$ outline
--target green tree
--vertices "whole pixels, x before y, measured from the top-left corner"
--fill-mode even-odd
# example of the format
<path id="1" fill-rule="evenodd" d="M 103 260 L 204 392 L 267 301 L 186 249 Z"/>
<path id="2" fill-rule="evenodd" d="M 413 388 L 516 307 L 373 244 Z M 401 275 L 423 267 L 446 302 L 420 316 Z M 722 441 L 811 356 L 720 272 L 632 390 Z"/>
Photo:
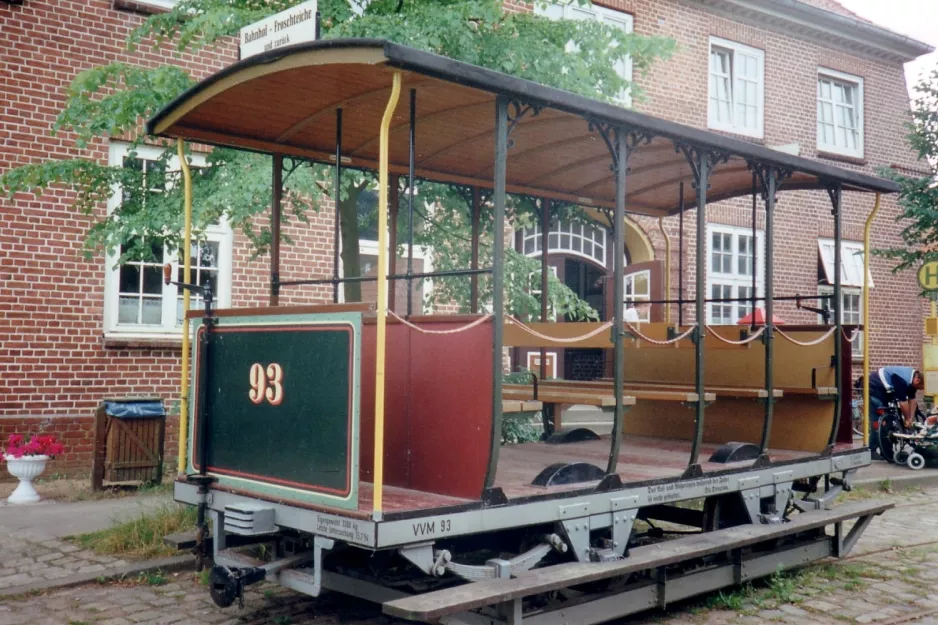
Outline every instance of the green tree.
<path id="1" fill-rule="evenodd" d="M 882 170 L 883 175 L 895 180 L 900 186 L 899 201 L 901 211 L 897 220 L 905 225 L 901 233 L 904 246 L 875 251 L 880 254 L 896 261 L 894 272 L 912 268 L 925 261 L 938 260 L 938 67 L 915 86 L 911 120 L 907 125 L 908 131 L 907 142 L 920 160 L 920 165 L 927 169 L 928 175 L 908 176 L 892 168 Z"/>
<path id="2" fill-rule="evenodd" d="M 362 37 L 382 38 L 610 102 L 627 87 L 634 101 L 642 97 L 641 89 L 619 77 L 614 64 L 629 55 L 636 71 L 645 73 L 655 59 L 670 55 L 674 46 L 668 39 L 635 35 L 594 21 L 551 20 L 538 15 L 505 13 L 500 0 L 319 0 L 323 38 Z M 158 184 L 135 169 L 105 165 L 86 158 L 37 163 L 11 170 L 0 177 L 0 185 L 9 193 L 39 193 L 55 185 L 68 185 L 77 191 L 76 208 L 92 219 L 84 245 L 87 255 L 121 249 L 120 260 L 151 259 L 153 244 L 162 244 L 172 251 L 181 244 L 183 221 L 179 174 L 166 174 L 166 184 Z M 123 63 L 115 63 L 81 72 L 70 86 L 64 106 L 51 132 L 71 131 L 82 149 L 98 138 L 134 134 L 134 145 L 151 139 L 139 132 L 140 121 L 151 116 L 194 83 L 192 77 L 175 65 L 145 68 Z M 194 228 L 196 235 L 223 216 L 250 239 L 256 256 L 268 252 L 272 234 L 263 216 L 270 205 L 271 158 L 226 148 L 215 148 L 207 158 L 207 166 L 194 172 Z M 181 0 L 171 11 L 150 17 L 130 34 L 127 44 L 131 50 L 144 45 L 171 47 L 179 54 L 217 45 L 248 24 L 295 5 L 302 0 Z M 328 196 L 339 201 L 345 275 L 359 275 L 359 231 L 371 217 L 358 211 L 365 194 L 377 188 L 372 172 L 346 170 L 337 199 L 329 166 L 287 158 L 285 163 L 284 192 L 290 211 L 283 222 L 301 221 Z M 462 190 L 452 186 L 420 182 L 421 206 L 434 205 L 437 217 L 423 214 L 416 238 L 444 252 L 436 267 L 446 268 L 454 258 L 468 266 L 469 214 Z M 508 252 L 508 307 L 514 314 L 536 314 L 540 306 L 531 294 L 530 272 L 538 263 Z M 578 319 L 595 313 L 552 276 L 548 295 L 555 311 Z M 438 281 L 440 298 L 453 298 L 465 309 L 468 305 L 468 279 Z M 124 188 L 124 200 L 109 218 L 101 218 L 95 212 L 117 183 Z M 513 197 L 511 213 L 516 220 L 533 214 L 536 202 Z M 492 218 L 484 219 L 483 250 L 491 253 Z M 348 282 L 344 290 L 347 301 L 360 301 L 360 285 Z M 162 158 L 162 171 L 175 152 L 168 149 Z M 480 290 L 490 298 L 490 288 Z"/>

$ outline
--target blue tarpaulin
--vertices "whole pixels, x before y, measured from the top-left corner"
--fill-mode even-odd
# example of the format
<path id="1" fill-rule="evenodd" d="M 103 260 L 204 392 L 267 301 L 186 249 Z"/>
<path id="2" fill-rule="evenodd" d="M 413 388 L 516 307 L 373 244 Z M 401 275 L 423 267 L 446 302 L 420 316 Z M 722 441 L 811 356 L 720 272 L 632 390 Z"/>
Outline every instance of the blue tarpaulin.
<path id="1" fill-rule="evenodd" d="M 125 402 L 117 401 L 105 401 L 105 413 L 109 416 L 124 419 L 131 419 L 161 417 L 167 416 L 161 401 L 142 401 L 138 402 L 130 401 Z"/>

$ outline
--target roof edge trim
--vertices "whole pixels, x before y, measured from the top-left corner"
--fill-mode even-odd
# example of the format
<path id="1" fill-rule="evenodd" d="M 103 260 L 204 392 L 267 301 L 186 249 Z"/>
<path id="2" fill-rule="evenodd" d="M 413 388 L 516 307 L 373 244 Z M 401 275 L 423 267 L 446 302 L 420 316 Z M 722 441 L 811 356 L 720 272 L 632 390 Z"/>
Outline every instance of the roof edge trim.
<path id="1" fill-rule="evenodd" d="M 765 27 L 779 27 L 779 22 L 798 28 L 797 34 L 811 36 L 822 44 L 840 43 L 855 51 L 871 54 L 877 57 L 902 62 L 909 62 L 936 49 L 932 46 L 861 19 L 845 16 L 810 5 L 800 0 L 683 0 L 690 5 L 705 6 L 709 10 L 733 19 L 746 21 Z"/>
<path id="2" fill-rule="evenodd" d="M 229 66 L 195 85 L 174 99 L 147 122 L 146 130 L 149 135 L 161 135 L 184 115 L 215 95 L 239 84 L 267 74 L 305 66 L 330 64 L 340 62 L 370 64 L 379 64 L 386 61 L 386 41 L 373 39 L 334 39 L 288 46 L 258 55 Z"/>

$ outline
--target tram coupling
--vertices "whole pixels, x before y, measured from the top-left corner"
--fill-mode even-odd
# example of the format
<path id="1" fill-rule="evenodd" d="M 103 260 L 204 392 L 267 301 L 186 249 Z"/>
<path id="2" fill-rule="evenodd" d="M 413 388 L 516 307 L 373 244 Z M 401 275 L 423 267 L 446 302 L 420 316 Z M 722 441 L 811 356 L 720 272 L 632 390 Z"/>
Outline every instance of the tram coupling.
<path id="1" fill-rule="evenodd" d="M 243 608 L 243 587 L 265 580 L 268 571 L 262 567 L 232 568 L 217 565 L 212 568 L 210 576 L 209 591 L 212 599 L 216 605 L 222 608 L 230 607 L 237 599 L 240 608 Z"/>

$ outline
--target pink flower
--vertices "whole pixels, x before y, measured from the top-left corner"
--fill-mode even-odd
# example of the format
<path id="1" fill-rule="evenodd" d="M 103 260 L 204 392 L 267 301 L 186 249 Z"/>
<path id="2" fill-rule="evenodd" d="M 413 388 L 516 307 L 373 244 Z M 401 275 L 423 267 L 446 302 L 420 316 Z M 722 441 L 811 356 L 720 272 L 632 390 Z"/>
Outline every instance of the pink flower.
<path id="1" fill-rule="evenodd" d="M 64 453 L 64 446 L 57 441 L 55 436 L 46 434 L 32 437 L 16 434 L 9 436 L 6 454 L 16 458 L 21 458 L 25 456 L 36 456 L 45 455 L 53 457 Z"/>

